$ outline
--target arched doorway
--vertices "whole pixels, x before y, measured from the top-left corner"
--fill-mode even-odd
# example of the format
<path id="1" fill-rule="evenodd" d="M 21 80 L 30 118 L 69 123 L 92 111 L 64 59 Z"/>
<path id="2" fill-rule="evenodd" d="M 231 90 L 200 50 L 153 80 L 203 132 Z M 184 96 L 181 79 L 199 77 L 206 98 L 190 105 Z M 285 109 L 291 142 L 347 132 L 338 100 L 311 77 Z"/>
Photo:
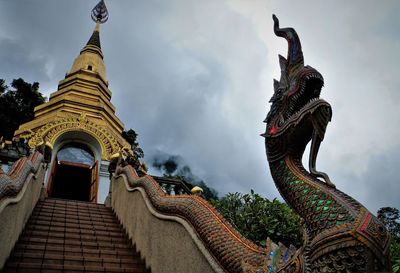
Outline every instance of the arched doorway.
<path id="1" fill-rule="evenodd" d="M 68 142 L 59 149 L 56 154 L 52 166 L 49 178 L 47 190 L 50 197 L 95 202 L 97 201 L 98 179 L 98 162 L 95 158 L 94 152 L 86 145 L 80 142 Z"/>

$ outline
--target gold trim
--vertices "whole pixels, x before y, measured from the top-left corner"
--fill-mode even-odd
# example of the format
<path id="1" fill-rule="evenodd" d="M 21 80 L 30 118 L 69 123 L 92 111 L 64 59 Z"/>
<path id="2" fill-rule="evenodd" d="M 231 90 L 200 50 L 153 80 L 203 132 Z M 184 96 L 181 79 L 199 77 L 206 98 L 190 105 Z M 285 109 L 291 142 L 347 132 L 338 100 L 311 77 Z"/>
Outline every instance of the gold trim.
<path id="1" fill-rule="evenodd" d="M 67 132 L 76 131 L 81 131 L 86 133 L 94 137 L 99 143 L 101 147 L 102 159 L 107 160 L 115 153 L 119 151 L 120 146 L 116 138 L 110 131 L 88 119 L 85 114 L 82 114 L 78 117 L 74 116 L 70 116 L 63 118 L 58 119 L 45 125 L 38 130 L 33 137 L 29 140 L 28 145 L 32 148 L 36 147 L 41 142 L 49 143 L 53 146 L 57 138 L 63 134 Z"/>

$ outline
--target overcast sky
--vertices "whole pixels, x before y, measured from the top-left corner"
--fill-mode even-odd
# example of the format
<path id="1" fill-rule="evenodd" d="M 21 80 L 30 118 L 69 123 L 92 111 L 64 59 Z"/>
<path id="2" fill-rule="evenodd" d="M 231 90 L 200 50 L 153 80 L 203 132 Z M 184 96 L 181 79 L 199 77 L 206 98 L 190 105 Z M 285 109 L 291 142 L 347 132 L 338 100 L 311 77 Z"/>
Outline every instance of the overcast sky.
<path id="1" fill-rule="evenodd" d="M 378 208 L 384 206 L 400 207 L 400 184 L 398 170 L 400 163 L 400 79 L 399 75 L 400 49 L 400 1 L 361 0 L 355 1 L 207 0 L 108 0 L 109 21 L 101 26 L 101 40 L 113 102 L 117 109 L 117 114 L 127 128 L 134 128 L 139 135 L 139 142 L 146 154 L 145 160 L 150 166 L 156 156 L 178 155 L 182 163 L 190 166 L 194 174 L 205 181 L 222 195 L 227 192 L 248 192 L 252 189 L 270 199 L 279 196 L 271 178 L 265 154 L 264 140 L 258 135 L 266 130 L 263 121 L 269 109 L 268 101 L 273 93 L 273 78 L 279 78 L 278 54 L 286 55 L 287 43 L 273 34 L 272 12 L 278 16 L 282 27 L 289 26 L 296 28 L 302 42 L 305 62 L 320 71 L 326 80 L 321 96 L 333 106 L 333 118 L 330 124 L 317 161 L 318 169 L 328 173 L 337 187 L 360 201 L 375 213 Z M 21 77 L 27 81 L 38 81 L 45 96 L 57 90 L 58 81 L 62 79 L 89 38 L 94 27 L 89 13 L 98 0 L 0 0 L 0 77 L 10 83 L 13 78 Z"/>

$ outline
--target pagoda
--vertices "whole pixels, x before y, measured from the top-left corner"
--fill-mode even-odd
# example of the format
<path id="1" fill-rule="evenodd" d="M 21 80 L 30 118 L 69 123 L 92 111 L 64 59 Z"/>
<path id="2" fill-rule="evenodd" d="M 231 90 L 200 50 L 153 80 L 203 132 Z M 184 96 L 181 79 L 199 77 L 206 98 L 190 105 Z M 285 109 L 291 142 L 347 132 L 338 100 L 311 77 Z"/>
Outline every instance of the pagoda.
<path id="1" fill-rule="evenodd" d="M 95 28 L 87 43 L 73 63 L 71 68 L 63 80 L 59 82 L 57 91 L 52 93 L 48 102 L 38 106 L 34 110 L 34 119 L 21 125 L 15 133 L 15 137 L 29 139 L 28 145 L 32 148 L 36 148 L 41 145 L 45 145 L 52 150 L 50 166 L 46 179 L 47 190 L 50 197 L 72 198 L 84 201 L 103 202 L 108 191 L 108 185 L 109 181 L 107 169 L 111 156 L 124 148 L 129 150 L 130 146 L 121 136 L 124 125 L 115 114 L 115 106 L 110 102 L 112 94 L 108 87 L 104 57 L 101 47 L 100 38 L 100 25 L 108 20 L 108 13 L 105 5 L 102 0 L 92 11 L 91 17 L 96 23 Z M 72 185 L 71 181 L 81 180 L 82 176 L 86 182 Z M 74 196 L 74 192 L 80 192 L 77 187 L 86 193 Z"/>

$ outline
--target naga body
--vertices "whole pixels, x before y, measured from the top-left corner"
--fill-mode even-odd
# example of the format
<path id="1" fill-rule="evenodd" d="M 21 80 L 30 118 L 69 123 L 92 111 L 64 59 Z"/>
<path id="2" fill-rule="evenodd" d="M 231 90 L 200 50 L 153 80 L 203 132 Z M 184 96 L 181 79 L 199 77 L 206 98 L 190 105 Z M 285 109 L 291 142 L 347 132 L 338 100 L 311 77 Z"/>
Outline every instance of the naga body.
<path id="1" fill-rule="evenodd" d="M 323 140 L 327 125 L 331 119 L 332 111 L 329 103 L 319 97 L 324 83 L 322 75 L 315 69 L 305 64 L 299 38 L 294 28 L 280 28 L 278 19 L 273 15 L 275 35 L 286 39 L 288 43 L 288 51 L 287 58 L 279 56 L 281 71 L 280 81 L 274 80 L 274 93 L 271 99 L 271 108 L 265 120 L 266 124 L 265 141 L 267 156 L 273 178 L 280 193 L 292 209 L 303 219 L 306 233 L 306 239 L 303 247 L 300 251 L 296 262 L 289 263 L 283 270 L 287 272 L 389 272 L 390 265 L 389 252 L 389 235 L 382 223 L 362 205 L 354 199 L 337 189 L 326 174 L 316 170 L 316 160 L 320 144 Z M 303 167 L 302 160 L 306 145 L 311 141 L 308 171 Z"/>

